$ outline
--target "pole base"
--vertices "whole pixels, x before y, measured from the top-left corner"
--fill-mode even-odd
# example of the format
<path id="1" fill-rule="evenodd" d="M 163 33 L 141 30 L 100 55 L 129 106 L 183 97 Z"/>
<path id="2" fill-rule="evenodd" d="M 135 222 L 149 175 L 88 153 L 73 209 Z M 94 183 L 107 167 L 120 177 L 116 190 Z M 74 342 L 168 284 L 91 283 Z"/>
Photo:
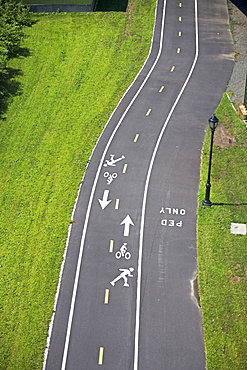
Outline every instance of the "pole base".
<path id="1" fill-rule="evenodd" d="M 205 206 L 212 206 L 212 202 L 209 200 L 205 200 L 207 199 L 203 200 L 202 205 Z"/>

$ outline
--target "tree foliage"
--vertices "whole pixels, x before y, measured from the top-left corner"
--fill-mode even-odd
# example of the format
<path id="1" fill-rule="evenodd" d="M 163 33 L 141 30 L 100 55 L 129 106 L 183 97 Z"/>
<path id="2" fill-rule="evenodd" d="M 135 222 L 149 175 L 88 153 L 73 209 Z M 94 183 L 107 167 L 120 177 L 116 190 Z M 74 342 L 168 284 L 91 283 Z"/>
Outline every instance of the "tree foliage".
<path id="1" fill-rule="evenodd" d="M 29 9 L 17 0 L 0 0 L 0 96 L 4 95 L 3 82 L 6 78 L 7 70 L 7 63 L 8 59 L 14 56 L 20 45 L 20 41 L 24 35 L 23 28 L 26 26 L 30 26 L 31 24 Z"/>

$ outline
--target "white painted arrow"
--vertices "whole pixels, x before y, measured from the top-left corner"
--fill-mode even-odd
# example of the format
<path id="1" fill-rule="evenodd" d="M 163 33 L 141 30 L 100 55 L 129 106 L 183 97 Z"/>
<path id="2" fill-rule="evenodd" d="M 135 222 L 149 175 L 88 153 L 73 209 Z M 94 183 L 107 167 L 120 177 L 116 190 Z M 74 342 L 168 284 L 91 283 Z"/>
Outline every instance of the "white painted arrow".
<path id="1" fill-rule="evenodd" d="M 107 206 L 112 200 L 108 200 L 109 190 L 104 190 L 102 201 L 101 199 L 98 199 L 99 202 L 102 209 L 105 209 Z"/>
<path id="2" fill-rule="evenodd" d="M 130 225 L 134 226 L 134 224 L 129 215 L 127 215 L 123 221 L 122 221 L 120 225 L 124 224 L 124 236 L 129 236 L 130 229 Z"/>

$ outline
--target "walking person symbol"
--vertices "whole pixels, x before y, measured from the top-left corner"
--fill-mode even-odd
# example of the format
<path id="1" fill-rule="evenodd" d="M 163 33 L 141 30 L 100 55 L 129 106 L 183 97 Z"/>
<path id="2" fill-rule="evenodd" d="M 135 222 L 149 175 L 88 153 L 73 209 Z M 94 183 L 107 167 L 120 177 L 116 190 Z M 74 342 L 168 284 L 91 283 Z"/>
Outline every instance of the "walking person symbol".
<path id="1" fill-rule="evenodd" d="M 122 278 L 124 281 L 124 286 L 129 287 L 128 281 L 128 277 L 133 277 L 133 275 L 131 274 L 134 270 L 135 269 L 131 267 L 128 269 L 119 269 L 119 271 L 122 271 L 115 279 L 110 282 L 111 285 L 114 286 L 116 282 Z"/>

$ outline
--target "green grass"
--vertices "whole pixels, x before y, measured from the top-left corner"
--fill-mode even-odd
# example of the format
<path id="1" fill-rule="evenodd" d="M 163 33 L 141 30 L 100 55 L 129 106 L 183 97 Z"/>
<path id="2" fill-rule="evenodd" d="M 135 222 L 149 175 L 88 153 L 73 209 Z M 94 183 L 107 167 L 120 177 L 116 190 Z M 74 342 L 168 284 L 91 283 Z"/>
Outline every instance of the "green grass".
<path id="1" fill-rule="evenodd" d="M 201 183 L 199 194 L 198 223 L 198 249 L 200 294 L 202 307 L 207 359 L 207 366 L 208 370 L 223 369 L 232 369 L 236 370 L 247 369 L 247 340 L 246 336 L 247 320 L 246 300 L 247 296 L 247 257 L 246 253 L 247 235 L 235 235 L 230 233 L 230 222 L 247 224 L 247 173 L 246 169 L 247 161 L 247 137 L 245 125 L 238 117 L 232 107 L 226 95 L 224 95 L 221 103 L 217 110 L 216 115 L 225 126 L 235 137 L 236 143 L 230 147 L 223 149 L 214 145 L 211 184 L 211 202 L 222 204 L 204 208 L 201 203 L 205 195 L 205 185 L 207 176 L 210 133 L 208 129 L 202 154 Z"/>
<path id="2" fill-rule="evenodd" d="M 53 308 L 53 303 L 72 210 L 82 176 L 95 143 L 116 104 L 142 65 L 148 53 L 152 32 L 155 4 L 155 0 L 135 0 L 131 16 L 127 13 L 75 13 L 35 16 L 37 21 L 27 32 L 27 37 L 22 46 L 29 49 L 30 56 L 22 56 L 10 62 L 9 67 L 21 71 L 15 79 L 20 85 L 19 91 L 13 96 L 8 109 L 0 120 L 0 211 L 0 235 L 1 239 L 0 284 L 0 370 L 28 370 L 41 368 L 49 323 Z"/>

